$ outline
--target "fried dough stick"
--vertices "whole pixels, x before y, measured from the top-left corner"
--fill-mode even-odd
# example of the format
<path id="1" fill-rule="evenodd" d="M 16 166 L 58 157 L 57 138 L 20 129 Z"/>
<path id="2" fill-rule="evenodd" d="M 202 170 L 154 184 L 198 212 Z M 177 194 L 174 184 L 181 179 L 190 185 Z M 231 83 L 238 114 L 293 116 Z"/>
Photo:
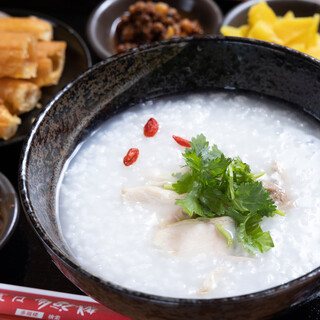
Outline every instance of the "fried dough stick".
<path id="1" fill-rule="evenodd" d="M 20 118 L 16 116 L 11 114 L 8 110 L 5 105 L 0 102 L 0 138 L 7 140 L 13 136 L 14 136 L 18 128 L 18 126 L 21 122 Z"/>
<path id="2" fill-rule="evenodd" d="M 39 87 L 35 84 L 27 80 L 14 79 L 10 78 L 0 78 L 0 97 L 3 101 L 9 110 L 11 114 L 21 114 L 27 112 L 31 110 L 35 107 L 39 100 L 41 96 L 41 91 Z"/>
<path id="3" fill-rule="evenodd" d="M 62 74 L 65 62 L 66 42 L 62 41 L 51 41 L 47 42 L 37 42 L 37 59 L 38 65 L 36 78 L 31 80 L 40 87 L 53 85 L 57 84 Z"/>
<path id="4" fill-rule="evenodd" d="M 20 33 L 4 32 L 0 32 L 0 77 L 7 77 L 5 76 L 16 78 L 29 79 L 36 76 L 37 66 L 37 60 L 36 48 L 37 40 L 32 34 L 28 33 Z"/>
<path id="5" fill-rule="evenodd" d="M 6 17 L 0 19 L 0 31 L 13 32 L 27 32 L 33 34 L 36 38 L 38 40 L 48 41 L 52 40 L 53 36 L 53 28 L 51 24 L 45 20 L 41 19 L 32 16 L 30 17 Z"/>

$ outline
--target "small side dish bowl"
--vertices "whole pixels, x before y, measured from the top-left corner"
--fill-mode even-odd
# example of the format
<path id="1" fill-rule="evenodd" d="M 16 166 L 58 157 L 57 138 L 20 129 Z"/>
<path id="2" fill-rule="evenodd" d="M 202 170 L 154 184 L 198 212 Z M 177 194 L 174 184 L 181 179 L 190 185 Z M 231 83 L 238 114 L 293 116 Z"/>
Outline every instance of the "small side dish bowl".
<path id="1" fill-rule="evenodd" d="M 0 249 L 3 247 L 13 233 L 18 221 L 19 215 L 19 203 L 17 195 L 15 190 L 10 181 L 0 172 Z"/>
<path id="2" fill-rule="evenodd" d="M 294 13 L 296 17 L 305 17 L 312 16 L 316 13 L 320 13 L 320 2 L 316 0 L 266 0 L 265 2 L 271 7 L 277 16 L 283 16 L 286 12 L 290 10 Z M 254 5 L 262 1 L 263 0 L 250 0 L 241 3 L 229 11 L 225 16 L 222 23 L 223 26 L 227 26 L 238 27 L 248 23 L 248 13 L 250 8 Z"/>
<path id="3" fill-rule="evenodd" d="M 264 290 L 247 294 L 223 298 L 207 299 L 175 298 L 136 291 L 91 274 L 74 258 L 60 230 L 57 202 L 59 183 L 65 165 L 77 146 L 105 121 L 141 102 L 171 95 L 218 90 L 242 90 L 271 97 L 293 104 L 293 107 L 312 116 L 316 119 L 320 119 L 320 62 L 295 50 L 270 43 L 250 39 L 236 38 L 204 37 L 200 38 L 180 38 L 138 48 L 109 58 L 95 65 L 62 90 L 45 108 L 41 115 L 37 118 L 23 148 L 19 176 L 19 186 L 20 196 L 26 215 L 34 229 L 58 267 L 68 279 L 90 296 L 110 308 L 132 319 L 147 320 L 177 320 L 252 319 L 267 319 L 285 310 L 319 294 L 320 282 L 320 266 L 300 277 L 286 283 Z"/>
<path id="4" fill-rule="evenodd" d="M 115 32 L 121 16 L 128 11 L 129 6 L 137 2 L 137 0 L 107 0 L 99 4 L 92 12 L 87 23 L 87 38 L 91 46 L 98 56 L 103 59 L 108 57 L 116 53 L 115 46 Z M 206 35 L 214 35 L 219 33 L 219 28 L 221 24 L 223 17 L 222 13 L 218 5 L 212 0 L 183 0 L 179 1 L 169 0 L 165 2 L 170 6 L 175 8 L 180 12 L 185 14 L 192 19 L 197 19 L 202 26 Z"/>

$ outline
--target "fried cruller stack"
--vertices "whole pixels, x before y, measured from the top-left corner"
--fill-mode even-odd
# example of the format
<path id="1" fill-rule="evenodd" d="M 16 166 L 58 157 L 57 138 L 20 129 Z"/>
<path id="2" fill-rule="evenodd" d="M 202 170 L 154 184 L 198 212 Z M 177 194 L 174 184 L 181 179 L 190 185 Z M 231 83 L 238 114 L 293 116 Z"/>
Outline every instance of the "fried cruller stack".
<path id="1" fill-rule="evenodd" d="M 62 41 L 53 41 L 53 29 L 51 24 L 44 20 L 34 17 L 5 17 L 0 19 L 0 139 L 9 139 L 14 136 L 21 121 L 18 115 L 29 111 L 35 108 L 38 104 L 41 94 L 41 88 L 47 86 L 56 85 L 60 78 L 64 67 L 65 59 L 66 42 Z"/>

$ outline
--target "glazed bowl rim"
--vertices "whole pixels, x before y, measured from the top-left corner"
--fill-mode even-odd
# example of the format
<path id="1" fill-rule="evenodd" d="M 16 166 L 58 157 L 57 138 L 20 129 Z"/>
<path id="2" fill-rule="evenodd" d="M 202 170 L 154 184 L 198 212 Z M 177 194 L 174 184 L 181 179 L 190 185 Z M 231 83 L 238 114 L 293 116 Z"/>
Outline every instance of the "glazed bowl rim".
<path id="1" fill-rule="evenodd" d="M 71 82 L 56 95 L 47 105 L 34 122 L 33 126 L 22 147 L 18 177 L 19 194 L 27 219 L 35 231 L 37 235 L 51 253 L 60 260 L 69 268 L 92 281 L 119 293 L 145 300 L 152 301 L 164 304 L 193 305 L 217 303 L 245 302 L 253 299 L 257 299 L 278 294 L 296 285 L 301 284 L 311 278 L 315 279 L 320 277 L 320 266 L 301 276 L 285 283 L 266 289 L 246 294 L 228 297 L 205 299 L 175 298 L 146 293 L 127 288 L 107 280 L 104 280 L 92 274 L 66 256 L 52 240 L 47 236 L 45 231 L 40 224 L 34 211 L 29 196 L 27 179 L 25 174 L 28 166 L 29 152 L 32 141 L 37 132 L 38 127 L 41 125 L 42 120 L 59 99 L 70 89 L 77 86 L 86 76 L 103 65 L 107 65 L 116 61 L 120 61 L 129 56 L 133 56 L 167 46 L 183 45 L 187 45 L 200 40 L 200 42 L 215 42 L 236 43 L 261 47 L 296 56 L 296 57 L 314 65 L 320 69 L 320 61 L 308 55 L 293 49 L 276 44 L 253 39 L 235 37 L 215 36 L 199 36 L 197 37 L 191 37 L 171 39 L 131 49 L 125 52 L 110 57 L 94 65 Z M 80 289 L 85 292 L 85 287 Z"/>

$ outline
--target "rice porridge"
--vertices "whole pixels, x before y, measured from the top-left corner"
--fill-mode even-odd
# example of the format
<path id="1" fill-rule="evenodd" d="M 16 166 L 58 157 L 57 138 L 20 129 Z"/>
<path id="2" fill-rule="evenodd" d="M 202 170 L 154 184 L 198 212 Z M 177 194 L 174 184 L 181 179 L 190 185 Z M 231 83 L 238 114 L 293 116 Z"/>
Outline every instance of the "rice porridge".
<path id="1" fill-rule="evenodd" d="M 108 121 L 79 146 L 65 166 L 59 186 L 57 204 L 62 234 L 76 262 L 92 274 L 114 283 L 137 291 L 169 297 L 190 298 L 208 298 L 225 297 L 255 292 L 281 284 L 296 278 L 320 266 L 320 211 L 320 128 L 315 121 L 287 107 L 284 103 L 263 97 L 231 92 L 193 94 L 144 103 L 117 115 Z M 167 197 L 165 185 L 176 179 L 172 174 L 183 171 L 185 148 L 172 139 L 173 135 L 189 140 L 202 133 L 211 144 L 216 144 L 227 157 L 240 157 L 242 161 L 249 164 L 253 173 L 266 173 L 260 178 L 267 190 L 271 184 L 277 187 L 275 201 L 279 209 L 286 215 L 276 214 L 270 218 L 264 218 L 260 224 L 263 231 L 269 231 L 275 246 L 265 252 L 252 253 L 240 248 L 235 237 L 230 246 L 214 225 L 207 228 L 207 219 L 190 219 Z M 153 137 L 145 137 L 143 129 L 149 118 L 157 119 L 159 130 Z M 131 147 L 139 150 L 138 158 L 132 165 L 126 166 L 123 159 Z M 222 220 L 224 231 L 236 233 L 232 220 Z M 197 227 L 189 231 L 190 221 L 198 221 Z M 171 234 L 172 230 L 178 230 L 181 235 Z M 215 232 L 216 240 L 212 241 L 211 236 Z M 175 194 L 174 201 L 182 196 Z"/>

